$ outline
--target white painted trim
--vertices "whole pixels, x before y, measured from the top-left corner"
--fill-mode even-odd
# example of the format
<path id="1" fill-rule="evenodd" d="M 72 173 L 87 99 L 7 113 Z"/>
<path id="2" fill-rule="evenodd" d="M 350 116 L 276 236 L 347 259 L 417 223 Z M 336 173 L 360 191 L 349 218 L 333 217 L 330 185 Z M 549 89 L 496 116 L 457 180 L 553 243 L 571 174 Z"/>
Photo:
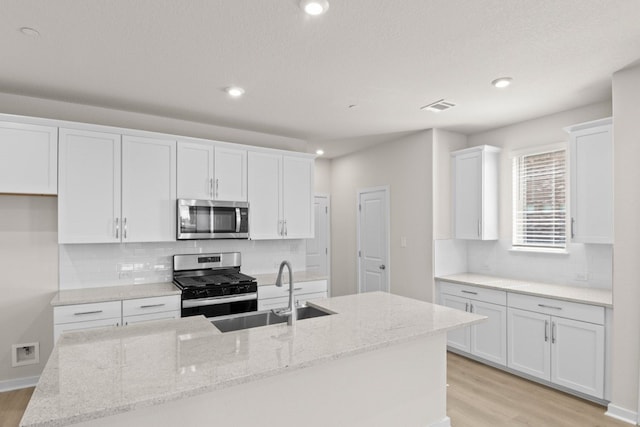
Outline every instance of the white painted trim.
<path id="1" fill-rule="evenodd" d="M 610 417 L 630 424 L 635 425 L 638 419 L 638 413 L 618 406 L 611 403 L 609 403 L 605 415 Z"/>
<path id="2" fill-rule="evenodd" d="M 447 415 L 446 417 L 439 421 L 434 423 L 429 424 L 429 426 L 427 427 L 451 427 L 451 421 L 449 417 Z"/>
<path id="3" fill-rule="evenodd" d="M 390 249 L 391 245 L 390 234 L 390 226 L 391 222 L 390 213 L 390 188 L 389 184 L 384 186 L 372 187 L 360 189 L 356 191 L 356 207 L 357 237 L 356 253 L 357 263 L 357 279 L 358 293 L 362 293 L 361 261 L 361 257 L 357 255 L 361 252 L 360 241 L 361 228 L 360 219 L 360 213 L 359 208 L 361 195 L 365 193 L 383 191 L 385 192 L 386 214 L 386 225 L 387 255 L 387 262 L 386 266 L 387 274 L 386 278 L 387 282 L 386 286 L 389 292 L 391 292 L 391 262 Z"/>
<path id="4" fill-rule="evenodd" d="M 0 381 L 0 392 L 3 392 L 15 390 L 31 387 L 34 387 L 38 383 L 40 376 L 34 376 L 32 377 L 27 377 L 8 380 Z"/>

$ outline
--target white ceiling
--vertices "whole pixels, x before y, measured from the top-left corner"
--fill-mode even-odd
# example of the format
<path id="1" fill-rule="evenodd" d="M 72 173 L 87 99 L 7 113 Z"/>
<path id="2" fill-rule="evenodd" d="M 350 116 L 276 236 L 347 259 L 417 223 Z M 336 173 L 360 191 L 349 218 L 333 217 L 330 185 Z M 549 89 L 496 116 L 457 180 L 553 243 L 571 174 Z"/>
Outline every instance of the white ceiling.
<path id="1" fill-rule="evenodd" d="M 309 18 L 299 9 L 297 0 L 3 0 L 0 15 L 0 91 L 126 110 L 296 137 L 312 141 L 310 147 L 325 145 L 330 156 L 351 150 L 347 146 L 362 147 L 367 135 L 376 135 L 375 142 L 384 139 L 381 135 L 437 127 L 465 133 L 473 133 L 611 98 L 611 73 L 640 58 L 640 0 L 331 0 L 327 15 Z M 443 98 L 458 105 L 454 109 L 438 114 L 422 111 L 418 107 Z M 513 76 L 514 84 L 504 91 L 493 88 L 489 82 L 499 76 Z M 247 89 L 242 99 L 231 99 L 221 90 L 232 83 Z M 18 30 L 24 26 L 36 28 L 42 36 L 27 37 Z"/>

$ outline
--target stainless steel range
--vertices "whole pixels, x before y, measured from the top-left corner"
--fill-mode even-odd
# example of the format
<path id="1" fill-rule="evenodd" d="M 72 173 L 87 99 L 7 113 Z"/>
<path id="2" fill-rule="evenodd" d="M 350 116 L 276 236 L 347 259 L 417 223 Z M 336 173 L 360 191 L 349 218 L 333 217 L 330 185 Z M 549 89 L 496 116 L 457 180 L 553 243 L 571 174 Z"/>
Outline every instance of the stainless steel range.
<path id="1" fill-rule="evenodd" d="M 237 252 L 230 253 L 218 253 L 179 255 L 174 255 L 174 278 L 173 283 L 182 290 L 182 317 L 203 315 L 207 318 L 257 311 L 257 282 L 253 277 L 240 273 L 241 261 L 241 254 Z"/>

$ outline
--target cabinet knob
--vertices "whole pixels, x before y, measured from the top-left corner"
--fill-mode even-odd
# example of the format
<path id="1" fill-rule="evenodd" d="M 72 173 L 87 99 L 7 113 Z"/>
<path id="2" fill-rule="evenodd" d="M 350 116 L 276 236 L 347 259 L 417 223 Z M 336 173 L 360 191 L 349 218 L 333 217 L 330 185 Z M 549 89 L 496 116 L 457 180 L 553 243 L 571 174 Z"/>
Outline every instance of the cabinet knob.
<path id="1" fill-rule="evenodd" d="M 386 266 L 384 265 L 380 265 L 379 268 L 381 270 L 385 270 L 386 268 Z"/>

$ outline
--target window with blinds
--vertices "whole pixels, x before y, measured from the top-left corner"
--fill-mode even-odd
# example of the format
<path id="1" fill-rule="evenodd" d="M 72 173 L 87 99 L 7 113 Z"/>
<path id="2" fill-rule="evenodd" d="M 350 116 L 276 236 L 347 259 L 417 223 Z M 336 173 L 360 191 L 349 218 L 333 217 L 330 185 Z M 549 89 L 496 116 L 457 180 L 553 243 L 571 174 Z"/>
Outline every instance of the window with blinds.
<path id="1" fill-rule="evenodd" d="M 513 247 L 548 249 L 564 249 L 566 245 L 566 150 L 562 148 L 556 150 L 539 153 L 518 156 L 513 159 Z"/>

